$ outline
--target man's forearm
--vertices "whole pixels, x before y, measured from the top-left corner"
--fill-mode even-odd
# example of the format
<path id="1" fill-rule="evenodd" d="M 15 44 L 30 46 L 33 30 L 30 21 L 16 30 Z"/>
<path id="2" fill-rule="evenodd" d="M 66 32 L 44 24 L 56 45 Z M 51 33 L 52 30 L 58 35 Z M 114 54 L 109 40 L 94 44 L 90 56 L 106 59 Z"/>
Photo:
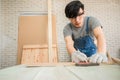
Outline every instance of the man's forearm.
<path id="1" fill-rule="evenodd" d="M 67 47 L 67 51 L 68 49 L 69 54 L 71 54 L 77 50 L 72 46 L 74 45 L 66 45 Z"/>
<path id="2" fill-rule="evenodd" d="M 106 42 L 104 37 L 100 36 L 99 38 L 98 36 L 97 45 L 98 49 L 98 53 L 106 53 Z"/>

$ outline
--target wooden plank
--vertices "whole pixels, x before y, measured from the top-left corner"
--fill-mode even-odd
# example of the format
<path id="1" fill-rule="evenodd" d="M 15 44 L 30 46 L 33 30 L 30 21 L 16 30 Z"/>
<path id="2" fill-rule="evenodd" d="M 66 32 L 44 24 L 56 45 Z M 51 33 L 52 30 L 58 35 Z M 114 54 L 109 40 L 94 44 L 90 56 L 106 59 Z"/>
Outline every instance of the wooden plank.
<path id="1" fill-rule="evenodd" d="M 32 56 L 33 58 L 33 54 L 32 54 L 30 49 L 24 49 L 23 52 L 22 57 L 21 64 L 30 63 L 32 63 L 33 59 Z"/>
<path id="2" fill-rule="evenodd" d="M 48 45 L 47 44 L 43 44 L 41 45 L 24 45 L 23 48 L 28 48 L 26 49 L 31 48 L 48 48 Z M 56 44 L 53 44 L 52 47 L 55 48 L 57 47 Z"/>
<path id="3" fill-rule="evenodd" d="M 42 58 L 42 61 L 41 62 L 49 62 L 45 60 L 49 60 L 47 59 L 48 58 L 48 54 L 47 53 L 48 53 L 48 45 L 25 45 L 23 46 L 23 49 L 40 49 L 40 51 L 42 54 L 40 54 L 42 56 L 38 58 Z M 51 60 L 54 63 L 58 62 L 58 56 L 57 56 L 57 46 L 54 44 L 52 45 L 52 51 L 53 51 L 53 53 L 51 57 L 52 60 Z M 25 54 L 23 53 L 23 54 Z M 37 50 L 36 50 L 37 51 Z M 39 50 L 38 50 L 39 51 Z M 34 52 L 35 53 L 35 52 Z M 38 55 L 39 56 L 39 55 Z M 23 56 L 24 57 L 24 56 Z M 37 57 L 37 56 L 36 57 Z"/>
<path id="4" fill-rule="evenodd" d="M 36 64 L 39 63 L 37 64 L 42 63 L 49 63 L 48 54 L 48 46 L 46 45 L 25 45 L 23 46 L 23 50 L 21 64 Z M 58 62 L 57 55 L 57 50 L 56 45 L 53 45 L 52 51 L 53 49 L 53 55 L 51 57 L 52 60 L 50 60 L 54 63 L 57 63 Z"/>
<path id="5" fill-rule="evenodd" d="M 48 63 L 49 62 L 48 55 L 49 57 L 48 52 L 48 48 L 46 49 L 47 48 L 43 49 L 40 49 L 40 55 L 41 53 L 40 59 L 41 57 L 41 63 Z M 40 63 L 40 62 L 39 61 L 39 63 Z"/>
<path id="6" fill-rule="evenodd" d="M 82 79 L 80 80 L 119 80 L 120 78 L 120 66 L 118 65 L 100 65 L 102 66 L 98 66 L 84 67 L 78 67 L 70 66 L 72 67 L 67 67 L 68 70 L 76 75 Z"/>
<path id="7" fill-rule="evenodd" d="M 49 67 L 27 67 L 24 65 L 19 65 L 17 66 L 11 67 L 4 69 L 0 70 L 0 80 L 119 80 L 120 78 L 120 66 L 118 65 L 105 65 L 99 66 L 83 67 L 69 66 L 65 66 L 61 65 L 63 66 Z"/>
<path id="8" fill-rule="evenodd" d="M 28 64 L 25 66 L 31 67 L 35 67 L 40 66 L 44 67 L 49 66 L 47 67 L 54 66 L 75 66 L 75 63 L 71 62 L 59 62 L 57 63 L 44 63 L 32 64 Z"/>
<path id="9" fill-rule="evenodd" d="M 45 69 L 41 71 L 37 74 L 33 80 L 81 80 L 78 78 L 67 70 L 66 69 L 65 67 L 61 66 L 59 67 L 45 67 Z"/>
<path id="10" fill-rule="evenodd" d="M 112 57 L 108 51 L 107 53 L 108 60 L 107 64 L 119 64 L 120 66 L 120 59 Z M 106 64 L 106 63 L 105 62 L 105 64 Z"/>
<path id="11" fill-rule="evenodd" d="M 71 62 L 59 62 L 57 63 L 40 63 L 30 64 L 26 64 L 26 66 L 30 67 L 34 67 L 39 66 L 44 67 L 48 66 L 46 67 L 55 66 L 74 66 L 83 67 L 96 66 L 100 66 L 111 65 L 113 64 L 105 63 L 100 63 L 102 64 L 94 63 L 85 64 L 81 63 L 83 64 L 78 64 Z M 114 63 L 114 65 L 115 65 L 115 64 Z"/>
<path id="12" fill-rule="evenodd" d="M 48 53 L 48 48 L 46 48 L 47 46 L 44 48 L 43 49 L 41 45 L 41 47 L 37 45 L 37 48 L 34 44 L 33 47 L 34 48 L 31 48 L 27 45 L 25 48 L 24 46 L 25 50 L 23 51 L 23 55 L 22 64 L 28 64 L 32 66 L 55 66 L 60 65 L 58 64 L 65 65 L 60 63 L 57 64 L 56 48 L 54 46 L 53 51 L 54 55 L 52 55 L 52 59 L 51 57 L 52 61 L 56 64 L 50 63 L 48 63 L 48 56 L 47 51 Z M 85 63 L 87 64 L 83 63 L 80 63 L 76 65 L 79 66 L 95 66 L 100 64 L 94 63 Z M 110 57 L 111 59 L 110 54 L 108 58 L 110 60 L 106 63 L 102 63 L 99 65 L 107 65 L 112 64 L 116 64 L 118 63 L 113 60 L 111 63 L 111 61 Z M 41 64 L 41 63 L 45 63 L 46 64 Z M 118 60 L 117 58 L 117 60 L 115 59 L 117 62 Z M 30 45 L 31 47 L 33 46 L 31 45 Z"/>
<path id="13" fill-rule="evenodd" d="M 116 58 L 112 58 L 112 59 L 115 63 L 120 65 L 120 59 Z"/>
<path id="14" fill-rule="evenodd" d="M 19 66 L 15 66 L 7 68 L 0 70 L 0 80 L 33 80 L 37 73 L 42 69 L 44 68 L 39 69 L 35 68 L 26 68 L 26 66 L 22 65 L 17 65 Z"/>
<path id="15" fill-rule="evenodd" d="M 37 68 L 31 67 L 29 68 L 22 65 L 20 66 L 16 66 L 12 67 L 2 70 L 0 70 L 0 76 L 1 74 L 0 79 L 1 80 L 79 80 L 77 77 L 72 74 L 62 66 L 58 67 L 35 67 Z"/>
<path id="16" fill-rule="evenodd" d="M 52 2 L 51 0 L 48 0 L 48 48 L 49 58 L 49 62 L 52 63 L 53 63 L 52 56 L 53 58 L 52 45 L 52 16 L 51 18 L 52 12 L 51 13 L 52 9 L 52 4 L 51 6 Z"/>
<path id="17" fill-rule="evenodd" d="M 52 53 L 52 58 L 51 58 L 53 63 L 57 63 L 58 61 L 58 57 L 57 52 L 58 54 L 57 49 L 57 47 L 55 48 L 56 47 L 52 48 L 53 54 Z"/>
<path id="18" fill-rule="evenodd" d="M 23 49 L 22 60 L 21 64 L 29 64 L 38 63 L 42 63 L 46 62 L 44 63 L 48 62 L 48 52 L 47 54 L 48 50 L 47 48 L 43 46 L 45 48 L 41 48 L 42 46 L 37 45 L 36 47 L 35 44 L 32 48 L 30 44 L 30 47 L 29 45 L 25 45 L 25 47 Z"/>

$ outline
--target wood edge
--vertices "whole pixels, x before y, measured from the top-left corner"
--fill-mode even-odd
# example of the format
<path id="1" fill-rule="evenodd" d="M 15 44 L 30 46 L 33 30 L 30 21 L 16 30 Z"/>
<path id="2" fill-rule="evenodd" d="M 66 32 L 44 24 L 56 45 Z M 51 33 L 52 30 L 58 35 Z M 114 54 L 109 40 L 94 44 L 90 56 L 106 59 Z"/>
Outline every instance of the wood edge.
<path id="1" fill-rule="evenodd" d="M 26 64 L 27 67 L 44 67 L 57 66 L 74 66 L 76 64 L 72 62 L 60 62 L 58 63 L 45 63 L 33 64 Z"/>
<path id="2" fill-rule="evenodd" d="M 42 44 L 44 45 L 25 45 L 24 44 L 23 49 L 28 48 L 48 48 L 48 45 L 46 44 Z M 56 48 L 56 44 L 53 44 L 52 47 L 55 48 Z"/>

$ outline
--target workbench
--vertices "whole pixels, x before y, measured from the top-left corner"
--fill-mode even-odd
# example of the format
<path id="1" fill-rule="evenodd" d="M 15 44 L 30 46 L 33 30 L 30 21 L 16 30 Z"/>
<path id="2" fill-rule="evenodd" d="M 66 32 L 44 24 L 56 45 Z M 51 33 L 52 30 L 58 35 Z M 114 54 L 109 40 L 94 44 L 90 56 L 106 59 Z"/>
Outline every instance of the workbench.
<path id="1" fill-rule="evenodd" d="M 46 67 L 28 67 L 24 65 L 18 65 L 16 66 L 15 66 L 3 69 L 0 70 L 0 80 L 120 80 L 120 65 L 108 65 L 92 66 L 87 67 L 79 66 L 62 66 Z"/>

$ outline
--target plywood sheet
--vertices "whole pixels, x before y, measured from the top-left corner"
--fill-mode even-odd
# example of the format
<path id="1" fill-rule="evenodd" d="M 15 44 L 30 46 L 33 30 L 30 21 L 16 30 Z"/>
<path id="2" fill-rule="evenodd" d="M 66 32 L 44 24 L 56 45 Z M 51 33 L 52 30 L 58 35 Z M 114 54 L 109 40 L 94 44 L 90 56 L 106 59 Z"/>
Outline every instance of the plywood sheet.
<path id="1" fill-rule="evenodd" d="M 73 73 L 77 76 L 81 78 L 81 80 L 119 80 L 120 78 L 120 65 L 102 65 L 100 66 L 83 67 L 67 67 L 68 70 Z"/>
<path id="2" fill-rule="evenodd" d="M 21 61 L 21 59 L 23 45 L 37 45 L 35 44 L 41 45 L 45 44 L 48 45 L 48 16 L 46 15 L 42 15 L 38 16 L 20 16 L 19 19 L 19 23 L 18 38 L 18 61 L 17 61 L 19 65 Z M 56 20 L 54 15 L 52 15 L 52 28 L 53 26 L 52 31 L 52 37 L 53 35 L 52 40 L 52 44 L 56 44 L 57 43 L 56 39 L 57 41 L 56 36 Z"/>
<path id="3" fill-rule="evenodd" d="M 48 55 L 49 57 L 48 50 L 48 45 L 27 45 L 23 46 L 23 48 L 22 57 L 21 64 L 36 64 L 45 63 L 49 63 L 49 60 Z M 57 55 L 56 49 L 57 49 L 55 45 L 54 44 L 52 48 L 53 54 L 51 58 L 53 63 L 57 63 L 58 61 L 57 62 L 57 57 L 56 53 Z"/>
<path id="4" fill-rule="evenodd" d="M 23 65 L 19 65 L 17 66 L 11 67 L 4 69 L 0 70 L 0 80 L 119 80 L 120 78 L 120 66 L 118 65 L 109 65 L 99 66 L 83 67 L 70 66 L 64 67 L 66 66 L 49 67 L 27 67 Z"/>
<path id="5" fill-rule="evenodd" d="M 51 68 L 49 67 L 45 67 L 45 69 L 41 71 L 35 76 L 34 80 L 80 80 L 80 79 L 67 70 L 64 66 L 59 66 L 61 67 L 51 67 Z"/>

